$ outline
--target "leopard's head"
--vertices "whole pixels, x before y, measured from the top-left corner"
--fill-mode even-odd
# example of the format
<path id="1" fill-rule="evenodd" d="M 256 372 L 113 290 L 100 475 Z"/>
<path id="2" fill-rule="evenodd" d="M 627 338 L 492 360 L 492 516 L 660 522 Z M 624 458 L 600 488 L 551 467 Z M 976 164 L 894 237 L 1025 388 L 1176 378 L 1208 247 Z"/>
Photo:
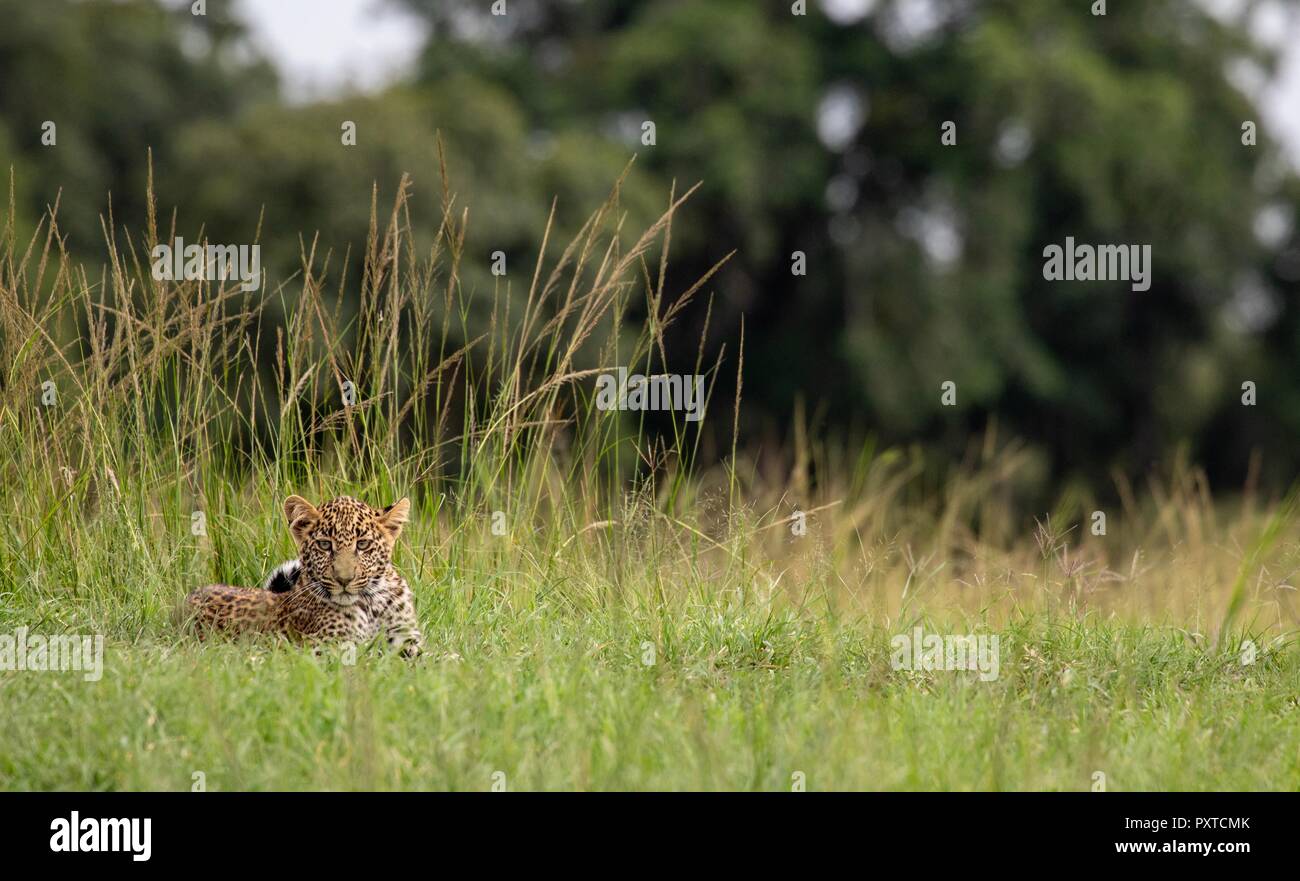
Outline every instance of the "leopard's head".
<path id="1" fill-rule="evenodd" d="M 318 508 L 294 494 L 285 500 L 285 511 L 290 529 L 298 546 L 304 584 L 322 597 L 340 605 L 350 605 L 379 588 L 391 561 L 394 544 L 408 518 L 410 502 L 404 498 L 384 509 L 377 509 L 350 497 L 335 497 Z"/>

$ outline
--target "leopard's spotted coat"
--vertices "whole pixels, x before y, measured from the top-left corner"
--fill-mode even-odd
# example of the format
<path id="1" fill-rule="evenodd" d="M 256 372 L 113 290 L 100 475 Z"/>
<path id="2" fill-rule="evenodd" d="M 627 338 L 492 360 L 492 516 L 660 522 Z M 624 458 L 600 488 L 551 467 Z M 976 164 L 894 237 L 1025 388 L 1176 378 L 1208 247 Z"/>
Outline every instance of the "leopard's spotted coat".
<path id="1" fill-rule="evenodd" d="M 368 642 L 381 633 L 407 656 L 418 654 L 423 643 L 408 582 L 391 566 L 392 548 L 410 512 L 407 498 L 380 511 L 350 497 L 335 498 L 316 508 L 296 494 L 285 501 L 285 513 L 299 550 L 299 559 L 280 566 L 260 589 L 217 584 L 197 589 L 186 598 L 186 609 L 198 634 L 268 632 L 299 640 L 348 640 L 358 643 Z"/>

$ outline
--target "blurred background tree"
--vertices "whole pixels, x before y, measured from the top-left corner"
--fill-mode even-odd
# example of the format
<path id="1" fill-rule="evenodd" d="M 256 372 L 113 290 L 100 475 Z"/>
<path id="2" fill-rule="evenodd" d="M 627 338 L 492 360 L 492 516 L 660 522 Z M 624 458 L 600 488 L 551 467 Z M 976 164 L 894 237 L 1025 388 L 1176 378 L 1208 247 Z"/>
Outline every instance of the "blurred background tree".
<path id="1" fill-rule="evenodd" d="M 415 234 L 430 237 L 441 211 L 435 132 L 444 136 L 457 203 L 470 209 L 467 286 L 492 290 L 486 256 L 498 248 L 530 271 L 553 197 L 563 237 L 598 205 L 633 153 L 637 163 L 621 194 L 629 230 L 652 221 L 676 190 L 704 183 L 675 226 L 668 289 L 679 293 L 729 251 L 738 252 L 714 280 L 710 343 L 735 345 L 744 315 L 746 346 L 744 442 L 780 446 L 802 401 L 819 430 L 931 445 L 943 459 L 959 456 L 992 425 L 1038 449 L 1047 474 L 1106 480 L 1116 470 L 1136 476 L 1181 447 L 1226 487 L 1241 486 L 1252 452 L 1262 453 L 1262 479 L 1289 484 L 1300 461 L 1300 245 L 1294 221 L 1300 185 L 1252 99 L 1234 84 L 1233 70 L 1270 71 L 1277 58 L 1243 25 L 1181 0 L 1108 5 L 1107 15 L 1051 0 L 833 3 L 793 16 L 790 3 L 746 0 L 508 0 L 505 17 L 484 0 L 389 0 L 428 22 L 430 36 L 412 77 L 378 94 L 290 106 L 222 3 L 210 2 L 207 20 L 151 3 L 0 0 L 0 159 L 15 170 L 22 214 L 31 224 L 62 189 L 61 223 L 72 244 L 93 259 L 109 190 L 117 224 L 142 229 L 145 149 L 153 147 L 161 210 L 176 206 L 180 234 L 248 242 L 262 217 L 263 260 L 279 280 L 299 269 L 299 234 L 342 252 L 364 242 L 372 183 L 389 199 L 404 171 L 413 175 Z M 1042 249 L 1071 235 L 1078 242 L 1151 245 L 1152 288 L 1133 292 L 1127 282 L 1045 282 Z M 703 326 L 703 308 L 672 330 L 670 366 L 688 370 Z M 40 122 L 59 119 L 59 150 L 40 146 Z M 358 122 L 357 147 L 339 147 L 341 120 Z M 956 382 L 957 407 L 939 407 L 940 383 Z M 1242 407 L 1241 382 L 1258 384 L 1258 407 Z M 1242 144 L 1244 121 L 1257 124 L 1257 146 Z M 642 143 L 643 123 L 654 122 L 655 144 Z M 730 412 L 722 383 L 713 407 Z M 948 121 L 956 144 L 940 140 Z M 807 274 L 792 271 L 800 251 Z"/>
<path id="2" fill-rule="evenodd" d="M 244 26 L 215 5 L 211 15 L 179 23 L 174 14 L 147 0 L 84 3 L 59 0 L 38 3 L 4 0 L 0 5 L 0 154 L 6 178 L 12 168 L 22 220 L 29 229 L 59 200 L 59 225 L 74 250 L 102 254 L 101 214 L 106 216 L 110 198 L 118 219 L 138 224 L 144 213 L 149 148 L 163 167 L 174 163 L 179 134 L 201 119 L 229 120 L 255 104 L 277 99 L 275 75 L 269 62 L 248 57 L 243 42 Z M 42 145 L 43 124 L 54 122 L 55 146 Z"/>

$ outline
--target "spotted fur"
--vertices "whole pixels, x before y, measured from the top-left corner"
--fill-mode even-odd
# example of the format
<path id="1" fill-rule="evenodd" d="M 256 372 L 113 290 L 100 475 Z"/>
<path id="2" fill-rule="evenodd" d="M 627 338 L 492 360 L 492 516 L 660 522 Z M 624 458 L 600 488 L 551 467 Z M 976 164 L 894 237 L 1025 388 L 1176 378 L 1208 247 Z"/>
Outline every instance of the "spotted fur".
<path id="1" fill-rule="evenodd" d="M 270 632 L 301 641 L 346 640 L 362 644 L 381 634 L 408 657 L 419 653 L 423 643 L 409 586 L 391 564 L 392 550 L 409 514 L 409 501 L 405 498 L 381 511 L 350 497 L 335 498 L 316 508 L 296 494 L 285 501 L 285 514 L 299 550 L 299 559 L 278 566 L 260 589 L 217 584 L 197 589 L 186 598 L 186 608 L 198 634 L 219 633 Z"/>

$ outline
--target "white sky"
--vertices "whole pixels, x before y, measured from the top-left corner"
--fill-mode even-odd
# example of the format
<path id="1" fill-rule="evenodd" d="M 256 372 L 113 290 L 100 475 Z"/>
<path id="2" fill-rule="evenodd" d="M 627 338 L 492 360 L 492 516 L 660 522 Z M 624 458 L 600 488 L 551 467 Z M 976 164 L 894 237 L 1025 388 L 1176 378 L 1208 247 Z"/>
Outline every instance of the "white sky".
<path id="1" fill-rule="evenodd" d="M 241 17 L 251 25 L 254 40 L 280 69 L 289 99 L 304 102 L 353 89 L 368 92 L 382 87 L 410 69 L 425 38 L 424 26 L 388 0 L 233 0 Z M 1246 69 L 1233 70 L 1234 81 L 1251 91 L 1259 90 L 1266 130 L 1285 144 L 1296 167 L 1300 169 L 1300 5 L 1290 0 L 1269 0 L 1257 6 L 1250 23 L 1260 39 L 1285 48 L 1280 71 L 1268 82 L 1259 72 Z M 886 36 L 906 40 L 923 39 L 925 30 L 941 20 L 943 0 L 902 0 L 890 18 Z M 849 22 L 859 19 L 879 5 L 879 0 L 820 0 L 826 13 L 837 20 Z M 1223 17 L 1235 15 L 1247 6 L 1247 0 L 1200 0 L 1213 14 Z"/>
<path id="2" fill-rule="evenodd" d="M 386 85 L 409 70 L 426 38 L 426 27 L 389 0 L 233 0 L 239 17 L 251 26 L 254 41 L 278 67 L 289 98 L 302 103 L 348 90 L 372 91 Z"/>

